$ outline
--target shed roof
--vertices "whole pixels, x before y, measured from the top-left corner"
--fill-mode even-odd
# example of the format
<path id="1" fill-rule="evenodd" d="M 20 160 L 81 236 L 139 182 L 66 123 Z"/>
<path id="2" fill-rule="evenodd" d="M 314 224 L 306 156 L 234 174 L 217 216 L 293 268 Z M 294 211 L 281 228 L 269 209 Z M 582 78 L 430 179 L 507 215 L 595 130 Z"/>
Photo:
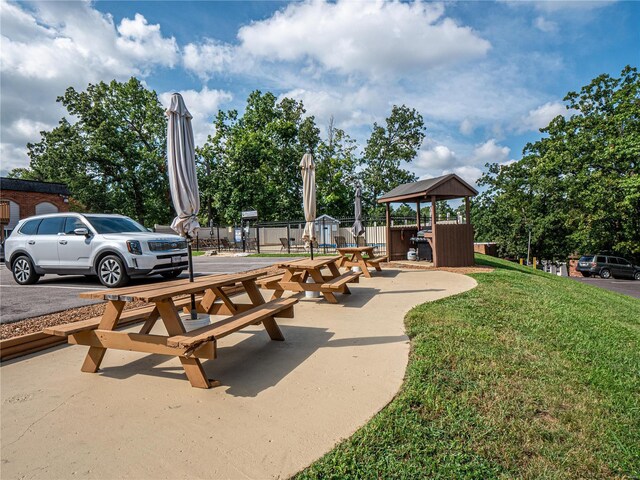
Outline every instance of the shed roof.
<path id="1" fill-rule="evenodd" d="M 478 194 L 477 190 L 471 186 L 456 174 L 449 174 L 443 176 L 400 185 L 377 199 L 378 203 L 404 202 L 409 201 L 428 200 L 430 196 L 435 196 L 437 200 L 447 200 L 469 196 L 474 196 Z"/>
<path id="2" fill-rule="evenodd" d="M 324 214 L 316 218 L 315 222 L 320 223 L 324 220 L 326 224 L 326 222 L 333 223 L 340 223 L 340 220 L 338 220 L 326 214 Z"/>
<path id="3" fill-rule="evenodd" d="M 18 191 L 44 193 L 68 196 L 71 195 L 66 185 L 62 183 L 44 182 L 29 180 L 17 179 L 5 177 L 0 177 L 0 189 L 10 191 Z"/>

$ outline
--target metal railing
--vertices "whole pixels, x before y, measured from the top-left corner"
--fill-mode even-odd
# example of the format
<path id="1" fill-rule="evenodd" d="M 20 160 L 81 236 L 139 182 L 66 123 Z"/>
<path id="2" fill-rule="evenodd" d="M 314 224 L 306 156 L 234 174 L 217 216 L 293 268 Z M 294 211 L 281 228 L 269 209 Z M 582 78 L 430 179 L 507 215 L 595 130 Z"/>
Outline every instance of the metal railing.
<path id="1" fill-rule="evenodd" d="M 305 255 L 310 252 L 302 238 L 305 222 L 304 218 L 294 220 L 265 222 L 259 221 L 246 222 L 243 226 L 215 224 L 209 227 L 201 227 L 194 243 L 195 250 L 241 251 L 259 253 L 281 253 Z M 386 217 L 365 217 L 361 219 L 365 232 L 360 238 L 356 238 L 351 231 L 355 218 L 351 217 L 334 218 L 327 216 L 320 216 L 315 223 L 316 244 L 314 244 L 314 252 L 322 254 L 334 254 L 338 246 L 346 246 L 367 245 L 376 247 L 376 253 L 387 255 Z M 416 216 L 395 216 L 391 215 L 391 226 L 416 226 Z M 438 223 L 464 223 L 463 219 L 442 216 L 437 219 Z M 431 221 L 430 217 L 422 215 L 420 221 L 422 229 L 429 228 Z M 170 227 L 157 225 L 155 230 L 170 233 Z"/>

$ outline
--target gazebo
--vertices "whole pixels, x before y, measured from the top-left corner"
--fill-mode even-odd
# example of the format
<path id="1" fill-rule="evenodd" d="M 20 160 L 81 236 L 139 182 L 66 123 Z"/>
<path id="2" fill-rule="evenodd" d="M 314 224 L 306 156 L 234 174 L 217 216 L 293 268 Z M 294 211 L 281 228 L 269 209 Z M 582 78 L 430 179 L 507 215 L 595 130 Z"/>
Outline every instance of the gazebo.
<path id="1" fill-rule="evenodd" d="M 473 228 L 470 222 L 470 197 L 479 194 L 475 189 L 454 173 L 443 176 L 401 185 L 395 188 L 378 199 L 378 203 L 386 203 L 387 243 L 387 252 L 389 260 L 397 260 L 406 259 L 407 252 L 412 245 L 412 239 L 418 236 L 420 230 L 431 248 L 434 266 L 439 267 L 469 266 L 474 264 L 474 237 Z M 437 221 L 436 201 L 465 198 L 465 216 L 463 224 L 456 221 Z M 392 225 L 390 211 L 390 203 L 416 203 L 416 225 Z M 420 211 L 420 205 L 431 201 L 431 222 L 421 226 Z"/>

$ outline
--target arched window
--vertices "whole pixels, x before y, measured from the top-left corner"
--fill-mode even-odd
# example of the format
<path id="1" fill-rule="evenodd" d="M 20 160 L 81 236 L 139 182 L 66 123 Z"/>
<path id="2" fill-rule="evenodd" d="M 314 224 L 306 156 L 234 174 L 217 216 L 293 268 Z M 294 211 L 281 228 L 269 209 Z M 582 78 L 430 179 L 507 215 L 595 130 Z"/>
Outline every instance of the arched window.
<path id="1" fill-rule="evenodd" d="M 55 213 L 59 211 L 57 206 L 49 202 L 42 202 L 38 204 L 37 203 L 35 210 L 36 215 Z"/>

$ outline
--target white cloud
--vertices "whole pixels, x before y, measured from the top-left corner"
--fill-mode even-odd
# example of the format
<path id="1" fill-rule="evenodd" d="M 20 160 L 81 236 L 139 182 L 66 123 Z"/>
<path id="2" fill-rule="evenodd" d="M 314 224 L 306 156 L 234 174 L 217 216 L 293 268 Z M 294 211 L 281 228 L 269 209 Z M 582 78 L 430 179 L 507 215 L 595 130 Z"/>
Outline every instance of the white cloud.
<path id="1" fill-rule="evenodd" d="M 548 33 L 555 33 L 558 31 L 558 27 L 557 23 L 546 19 L 542 16 L 537 16 L 533 23 L 536 28 L 543 32 Z"/>
<path id="2" fill-rule="evenodd" d="M 194 132 L 194 139 L 196 146 L 201 146 L 207 141 L 207 136 L 214 133 L 213 120 L 219 109 L 221 104 L 226 103 L 232 100 L 232 95 L 228 92 L 220 90 L 210 90 L 204 86 L 201 91 L 191 90 L 185 90 L 179 92 L 182 96 L 189 111 L 192 115 L 192 125 Z M 173 91 L 159 94 L 159 99 L 166 109 L 170 104 L 170 99 Z"/>
<path id="3" fill-rule="evenodd" d="M 536 131 L 547 126 L 553 119 L 559 115 L 566 116 L 570 115 L 571 112 L 567 109 L 565 105 L 559 102 L 548 102 L 530 111 L 520 119 L 519 126 L 517 131 L 521 132 L 530 131 Z"/>
<path id="4" fill-rule="evenodd" d="M 473 152 L 472 159 L 474 163 L 482 165 L 486 163 L 500 163 L 505 161 L 508 157 L 510 152 L 510 148 L 505 146 L 501 146 L 497 144 L 495 139 L 491 139 L 476 147 Z"/>
<path id="5" fill-rule="evenodd" d="M 556 0 L 540 0 L 532 3 L 538 11 L 551 12 L 567 11 L 572 12 L 582 10 L 587 10 L 587 11 L 610 6 L 616 3 L 617 0 L 566 0 L 562 1 Z M 515 1 L 511 4 L 526 4 L 530 2 Z"/>
<path id="6" fill-rule="evenodd" d="M 337 128 L 348 129 L 365 125 L 370 126 L 375 121 L 381 121 L 375 113 L 384 113 L 388 106 L 388 102 L 378 91 L 367 86 L 354 89 L 315 90 L 302 88 L 294 89 L 283 93 L 280 98 L 287 97 L 302 101 L 308 114 L 315 116 L 317 124 L 321 127 L 325 126 L 332 116 L 336 124 Z"/>
<path id="7" fill-rule="evenodd" d="M 116 44 L 119 49 L 135 59 L 140 63 L 149 63 L 169 67 L 173 67 L 178 58 L 178 49 L 175 37 L 167 38 L 163 37 L 160 31 L 160 25 L 149 25 L 144 16 L 136 13 L 134 19 L 123 18 L 117 29 L 120 36 L 116 38 Z"/>
<path id="8" fill-rule="evenodd" d="M 94 9 L 89 2 L 42 2 L 24 5 L 2 2 L 1 28 L 2 40 L 0 52 L 2 92 L 1 103 L 1 132 L 3 144 L 3 168 L 28 165 L 25 150 L 26 143 L 39 141 L 39 130 L 52 128 L 66 112 L 55 100 L 69 87 L 84 90 L 88 84 L 101 81 L 124 80 L 133 75 L 144 77 L 157 67 L 170 67 L 178 61 L 178 47 L 174 37 L 163 37 L 159 25 L 150 25 L 144 17 L 138 14 L 132 19 L 124 18 L 117 27 L 111 15 L 101 13 Z"/>
<path id="9" fill-rule="evenodd" d="M 470 135 L 472 134 L 474 130 L 474 126 L 472 122 L 467 118 L 464 118 L 460 124 L 459 131 L 464 135 Z"/>
<path id="10" fill-rule="evenodd" d="M 444 16 L 444 5 L 417 1 L 411 4 L 396 2 L 358 2 L 340 0 L 334 4 L 321 1 L 294 3 L 266 20 L 255 22 L 240 29 L 238 33 L 242 49 L 256 57 L 287 62 L 307 61 L 316 63 L 326 69 L 344 74 L 361 73 L 372 75 L 430 68 L 483 57 L 492 45 L 468 27 L 460 26 L 453 20 Z"/>
<path id="11" fill-rule="evenodd" d="M 463 166 L 457 167 L 451 170 L 447 170 L 443 171 L 443 175 L 445 174 L 454 173 L 458 175 L 466 181 L 473 186 L 476 182 L 482 175 L 482 171 L 479 167 L 465 165 Z"/>
<path id="12" fill-rule="evenodd" d="M 421 150 L 413 163 L 408 165 L 421 179 L 434 177 L 451 173 L 456 173 L 471 184 L 475 184 L 476 180 L 482 175 L 484 164 L 489 163 L 507 164 L 510 151 L 508 147 L 499 145 L 495 139 L 490 139 L 485 142 L 474 147 L 465 154 L 460 155 L 446 145 L 440 144 Z M 462 149 L 465 145 L 459 145 Z"/>
<path id="13" fill-rule="evenodd" d="M 443 145 L 437 145 L 429 150 L 420 150 L 416 159 L 415 160 L 415 164 L 420 168 L 431 170 L 436 170 L 450 167 L 459 161 L 454 151 Z"/>
<path id="14" fill-rule="evenodd" d="M 197 74 L 200 78 L 209 79 L 212 75 L 230 70 L 237 71 L 244 67 L 249 71 L 249 67 L 247 64 L 248 58 L 242 59 L 238 58 L 241 54 L 237 47 L 210 39 L 205 39 L 203 43 L 190 43 L 185 46 L 183 50 L 183 60 L 184 67 Z"/>
<path id="15" fill-rule="evenodd" d="M 14 144 L 6 142 L 2 142 L 0 145 L 0 176 L 6 176 L 11 169 L 27 166 L 23 160 L 27 155 L 27 151 L 26 147 L 20 147 Z"/>

